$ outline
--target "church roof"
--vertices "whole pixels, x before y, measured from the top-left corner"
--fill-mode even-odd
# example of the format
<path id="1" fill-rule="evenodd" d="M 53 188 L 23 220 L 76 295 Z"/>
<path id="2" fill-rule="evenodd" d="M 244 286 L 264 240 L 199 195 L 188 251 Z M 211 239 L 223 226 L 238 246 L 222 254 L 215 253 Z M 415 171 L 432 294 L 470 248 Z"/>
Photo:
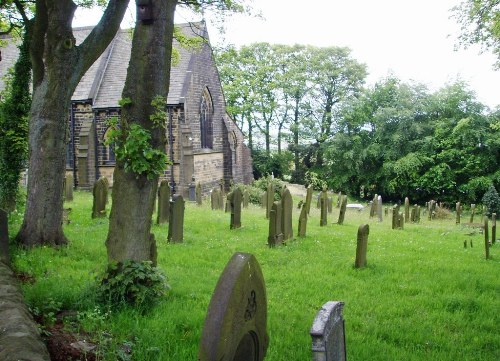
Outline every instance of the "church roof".
<path id="1" fill-rule="evenodd" d="M 119 102 L 125 82 L 132 44 L 132 31 L 128 29 L 120 29 L 108 47 L 88 70 L 79 83 L 72 96 L 71 101 L 92 102 L 94 109 L 119 107 Z M 183 47 L 174 39 L 173 45 L 179 54 L 179 59 L 171 65 L 170 82 L 167 104 L 176 105 L 184 102 L 186 85 L 190 81 L 191 71 L 190 73 L 192 59 L 195 52 L 202 50 Z M 18 49 L 12 42 L 7 42 L 6 47 L 1 47 L 2 57 L 0 64 L 0 89 L 5 88 L 3 77 L 17 59 Z M 208 40 L 205 24 L 202 22 L 196 23 L 176 24 L 186 36 L 200 36 Z M 82 27 L 73 29 L 77 44 L 81 44 L 93 27 Z"/>

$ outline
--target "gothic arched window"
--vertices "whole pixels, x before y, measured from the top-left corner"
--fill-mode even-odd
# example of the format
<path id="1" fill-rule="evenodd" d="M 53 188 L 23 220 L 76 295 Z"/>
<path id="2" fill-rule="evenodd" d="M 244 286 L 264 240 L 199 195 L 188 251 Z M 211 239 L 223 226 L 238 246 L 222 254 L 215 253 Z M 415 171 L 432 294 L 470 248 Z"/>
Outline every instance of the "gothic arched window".
<path id="1" fill-rule="evenodd" d="M 211 96 L 208 87 L 204 89 L 201 99 L 200 108 L 200 138 L 201 148 L 213 148 L 213 104 Z"/>
<path id="2" fill-rule="evenodd" d="M 114 147 L 114 143 L 109 143 L 107 142 L 110 133 L 111 127 L 109 127 L 106 131 L 103 137 L 103 141 L 104 149 L 103 159 L 105 164 L 115 164 L 116 160 L 115 158 Z"/>

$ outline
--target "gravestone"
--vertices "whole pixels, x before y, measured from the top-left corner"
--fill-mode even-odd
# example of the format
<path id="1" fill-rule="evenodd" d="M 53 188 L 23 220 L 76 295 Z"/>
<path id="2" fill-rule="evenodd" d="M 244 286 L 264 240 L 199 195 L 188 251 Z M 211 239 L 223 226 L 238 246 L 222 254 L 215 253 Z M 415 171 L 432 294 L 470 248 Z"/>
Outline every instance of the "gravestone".
<path id="1" fill-rule="evenodd" d="M 92 218 L 106 217 L 106 208 L 108 188 L 108 183 L 106 178 L 101 177 L 94 183 L 93 190 L 93 199 Z"/>
<path id="2" fill-rule="evenodd" d="M 218 281 L 208 307 L 201 338 L 198 357 L 198 361 L 259 361 L 264 360 L 269 343 L 269 337 L 267 333 L 267 301 L 265 283 L 260 266 L 253 255 L 245 253 L 235 253 L 225 267 Z"/>
<path id="3" fill-rule="evenodd" d="M 219 203 L 219 198 L 220 200 L 219 193 L 220 195 L 220 190 L 218 187 L 214 187 L 216 188 L 213 188 L 210 194 L 211 204 L 211 209 L 214 210 L 219 210 L 221 207 Z"/>
<path id="4" fill-rule="evenodd" d="M 458 202 L 456 204 L 456 224 L 460 224 L 461 220 L 461 204 L 462 203 Z"/>
<path id="5" fill-rule="evenodd" d="M 496 213 L 492 213 L 492 233 L 491 244 L 495 244 L 496 242 Z"/>
<path id="6" fill-rule="evenodd" d="M 484 230 L 485 248 L 485 258 L 488 259 L 489 259 L 489 249 L 490 247 L 488 229 L 488 218 L 486 215 L 484 218 Z"/>
<path id="7" fill-rule="evenodd" d="M 337 224 L 342 225 L 344 221 L 345 217 L 347 202 L 347 195 L 343 195 L 342 198 L 340 207 L 340 211 Z"/>
<path id="8" fill-rule="evenodd" d="M 261 208 L 266 208 L 267 204 L 267 191 L 265 192 L 261 195 L 261 203 L 260 201 Z"/>
<path id="9" fill-rule="evenodd" d="M 392 229 L 396 229 L 400 228 L 400 221 L 399 217 L 400 211 L 399 213 L 400 208 L 401 207 L 397 204 L 393 206 L 392 213 Z"/>
<path id="10" fill-rule="evenodd" d="M 378 196 L 376 193 L 375 195 L 371 202 L 370 203 L 370 218 L 373 218 L 375 215 L 377 208 L 377 204 Z"/>
<path id="11" fill-rule="evenodd" d="M 342 193 L 340 192 L 339 191 L 336 205 L 336 208 L 340 208 L 340 206 L 342 198 Z"/>
<path id="12" fill-rule="evenodd" d="M 293 238 L 292 212 L 293 214 L 293 202 L 291 194 L 289 190 L 286 187 L 283 191 L 281 198 L 282 218 L 282 222 L 281 222 L 283 237 L 283 241 Z"/>
<path id="13" fill-rule="evenodd" d="M 231 193 L 229 193 L 227 197 L 229 201 L 231 214 L 230 221 L 230 229 L 234 229 L 241 228 L 241 215 L 242 197 L 242 193 L 239 188 L 235 188 Z"/>
<path id="14" fill-rule="evenodd" d="M 405 222 L 409 222 L 410 218 L 410 202 L 408 197 L 405 197 L 404 208 L 404 220 Z"/>
<path id="15" fill-rule="evenodd" d="M 411 222 L 414 223 L 416 222 L 416 205 L 414 205 L 411 210 L 410 219 Z"/>
<path id="16" fill-rule="evenodd" d="M 345 328 L 343 314 L 342 314 L 344 303 L 342 302 L 329 301 L 323 305 L 321 309 L 317 314 L 313 322 L 310 332 L 312 340 L 312 361 L 346 361 Z"/>
<path id="17" fill-rule="evenodd" d="M 377 207 L 378 221 L 381 222 L 383 221 L 382 208 L 383 208 L 382 199 L 381 195 L 379 195 L 377 199 Z"/>
<path id="18" fill-rule="evenodd" d="M 196 185 L 195 178 L 193 175 L 192 180 L 188 185 L 188 200 L 191 202 L 195 202 L 196 200 Z"/>
<path id="19" fill-rule="evenodd" d="M 470 223 L 473 223 L 475 212 L 476 205 L 475 204 L 471 204 L 471 208 L 470 213 L 471 211 L 470 219 Z"/>
<path id="20" fill-rule="evenodd" d="M 306 236 L 307 220 L 308 216 L 306 207 L 302 207 L 301 212 L 299 217 L 298 228 L 298 236 L 300 237 L 304 237 Z"/>
<path id="21" fill-rule="evenodd" d="M 157 220 L 157 224 L 168 223 L 170 215 L 170 183 L 166 180 L 161 180 L 158 190 L 158 199 Z"/>
<path id="22" fill-rule="evenodd" d="M 274 192 L 275 192 L 273 183 L 271 182 L 268 183 L 268 184 L 266 196 L 266 218 L 270 219 L 269 218 L 271 209 L 273 205 L 274 201 Z"/>
<path id="23" fill-rule="evenodd" d="M 398 228 L 400 229 L 404 229 L 404 226 L 405 220 L 403 212 L 400 212 L 398 218 Z"/>
<path id="24" fill-rule="evenodd" d="M 357 246 L 356 251 L 355 268 L 362 268 L 366 266 L 366 262 L 367 246 L 369 231 L 369 224 L 359 225 L 357 236 Z"/>
<path id="25" fill-rule="evenodd" d="M 326 226 L 327 224 L 327 210 L 326 199 L 320 196 L 319 200 L 320 202 L 320 226 Z"/>
<path id="26" fill-rule="evenodd" d="M 329 214 L 330 212 L 330 215 L 333 211 L 333 197 L 328 197 L 327 200 L 327 210 Z"/>
<path id="27" fill-rule="evenodd" d="M 277 245 L 281 245 L 283 242 L 282 226 L 281 224 L 282 216 L 281 203 L 276 201 L 277 202 L 273 202 L 269 218 L 269 225 L 268 244 L 271 248 Z"/>
<path id="28" fill-rule="evenodd" d="M 306 194 L 306 201 L 305 206 L 307 214 L 309 215 L 311 207 L 312 197 L 313 193 L 313 189 L 312 185 L 310 185 L 307 187 Z"/>
<path id="29" fill-rule="evenodd" d="M 249 192 L 247 188 L 245 188 L 243 192 L 243 208 L 248 208 L 249 204 Z"/>
<path id="30" fill-rule="evenodd" d="M 64 195 L 65 201 L 70 202 L 68 201 L 73 201 L 73 194 L 74 180 L 73 175 L 69 174 L 65 176 L 64 181 Z"/>
<path id="31" fill-rule="evenodd" d="M 195 192 L 196 201 L 197 205 L 202 205 L 202 190 L 201 183 L 199 182 L 197 182 Z"/>
<path id="32" fill-rule="evenodd" d="M 220 195 L 221 199 L 224 199 L 225 195 L 225 182 L 223 178 L 221 178 L 219 182 Z M 224 202 L 219 203 L 222 205 L 223 203 Z"/>
<path id="33" fill-rule="evenodd" d="M 168 241 L 174 243 L 183 243 L 183 229 L 184 217 L 185 203 L 183 197 L 180 195 L 174 195 L 170 204 L 170 213 L 168 235 Z"/>

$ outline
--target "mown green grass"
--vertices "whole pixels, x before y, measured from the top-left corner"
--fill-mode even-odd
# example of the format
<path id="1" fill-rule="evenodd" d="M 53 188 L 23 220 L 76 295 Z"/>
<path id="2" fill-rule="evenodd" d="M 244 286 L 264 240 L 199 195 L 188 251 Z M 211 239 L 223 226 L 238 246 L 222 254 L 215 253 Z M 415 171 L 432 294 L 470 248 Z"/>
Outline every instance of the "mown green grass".
<path id="1" fill-rule="evenodd" d="M 158 246 L 158 265 L 168 276 L 171 288 L 166 298 L 146 314 L 132 308 L 106 315 L 96 304 L 92 293 L 96 278 L 106 267 L 106 249 L 107 219 L 91 219 L 91 194 L 76 191 L 74 201 L 64 205 L 72 208 L 70 224 L 65 226 L 65 233 L 72 242 L 61 249 L 42 248 L 12 252 L 16 269 L 36 275 L 36 283 L 23 285 L 26 298 L 30 305 L 41 308 L 51 300 L 61 303 L 61 308 L 81 311 L 86 329 L 93 332 L 94 339 L 105 345 L 103 359 L 118 360 L 117 347 L 127 341 L 133 348 L 133 360 L 196 360 L 201 333 L 208 304 L 220 274 L 234 252 L 248 252 L 254 254 L 261 266 L 266 284 L 268 304 L 268 329 L 270 340 L 266 360 L 307 360 L 311 358 L 310 328 L 317 311 L 329 300 L 343 301 L 348 360 L 500 360 L 500 257 L 497 244 L 490 251 L 491 260 L 485 260 L 483 234 L 468 235 L 471 230 L 455 224 L 455 220 L 429 221 L 423 216 L 421 224 L 406 224 L 404 230 L 391 230 L 391 221 L 386 217 L 382 223 L 368 217 L 368 208 L 362 212 L 348 211 L 343 226 L 336 225 L 338 210 L 328 215 L 329 226 L 319 228 L 319 210 L 313 209 L 308 222 L 307 237 L 290 241 L 286 246 L 270 249 L 267 245 L 268 222 L 265 218 L 265 210 L 255 206 L 243 210 L 241 229 L 229 230 L 229 215 L 221 211 L 211 211 L 207 201 L 202 207 L 186 202 L 184 240 L 182 244 L 167 244 L 168 225 L 153 226 Z M 365 269 L 354 269 L 357 227 L 369 222 L 368 265 Z M 465 249 L 462 242 L 467 239 L 473 241 L 474 247 Z M 294 230 L 296 234 L 299 211 L 294 209 Z"/>

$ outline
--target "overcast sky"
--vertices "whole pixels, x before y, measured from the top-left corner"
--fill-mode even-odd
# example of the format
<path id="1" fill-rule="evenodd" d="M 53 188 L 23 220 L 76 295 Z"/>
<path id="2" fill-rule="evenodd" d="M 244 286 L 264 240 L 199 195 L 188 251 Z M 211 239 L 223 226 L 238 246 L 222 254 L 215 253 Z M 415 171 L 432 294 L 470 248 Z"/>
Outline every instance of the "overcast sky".
<path id="1" fill-rule="evenodd" d="M 245 16 L 233 15 L 225 22 L 226 34 L 222 37 L 206 18 L 211 42 L 217 46 L 224 40 L 237 46 L 246 45 L 256 42 L 267 42 L 273 44 L 299 44 L 321 46 L 345 46 L 352 49 L 352 56 L 359 61 L 366 64 L 369 72 L 368 83 L 373 83 L 391 72 L 402 80 L 426 83 L 431 90 L 435 90 L 459 78 L 468 82 L 480 101 L 491 107 L 500 106 L 500 71 L 493 71 L 494 56 L 489 53 L 479 54 L 479 47 L 454 51 L 459 27 L 450 16 L 452 7 L 459 4 L 460 0 L 307 0 L 254 0 L 254 7 L 262 12 L 264 20 Z M 73 26 L 94 25 L 100 17 L 98 11 L 77 13 Z M 178 11 L 176 23 L 199 19 Z M 135 6 L 130 5 L 124 24 L 132 26 Z"/>

